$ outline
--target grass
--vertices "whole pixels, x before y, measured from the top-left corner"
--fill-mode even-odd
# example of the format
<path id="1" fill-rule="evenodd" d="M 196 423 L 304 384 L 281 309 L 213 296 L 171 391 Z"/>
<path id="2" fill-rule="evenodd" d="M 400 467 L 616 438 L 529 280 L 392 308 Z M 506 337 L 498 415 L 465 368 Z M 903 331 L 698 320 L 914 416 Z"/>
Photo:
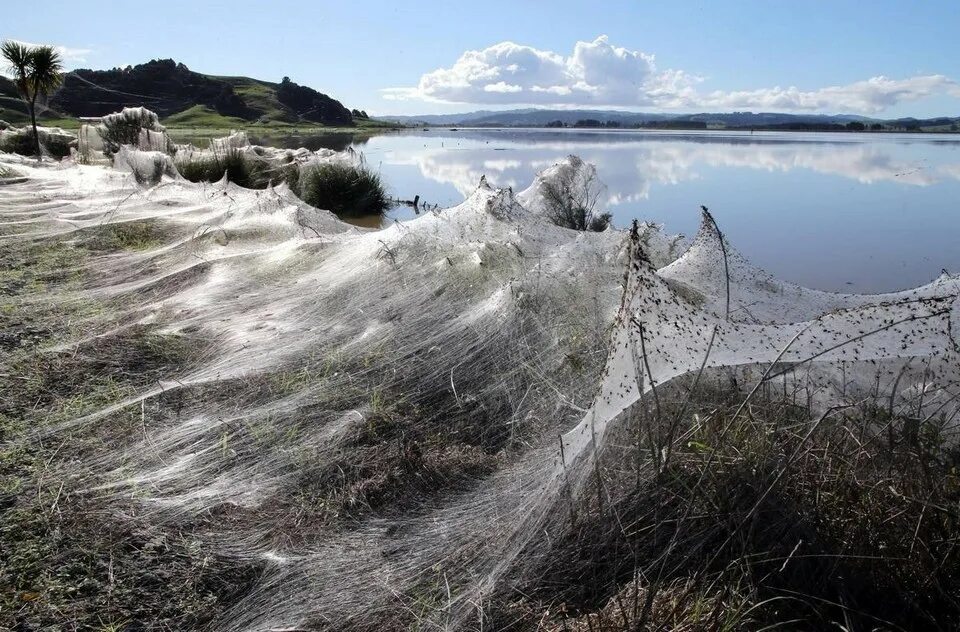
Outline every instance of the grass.
<path id="1" fill-rule="evenodd" d="M 201 105 L 196 105 L 186 110 L 170 116 L 163 120 L 163 124 L 168 127 L 238 129 L 245 127 L 249 122 L 239 118 L 225 116 L 208 107 Z"/>
<path id="2" fill-rule="evenodd" d="M 91 251 L 118 251 L 122 250 L 139 251 L 155 248 L 163 244 L 165 234 L 157 222 L 150 220 L 139 220 L 119 223 L 111 223 L 97 228 L 83 244 Z"/>
<path id="3" fill-rule="evenodd" d="M 235 93 L 241 97 L 248 107 L 261 112 L 261 120 L 277 123 L 297 123 L 296 117 L 276 99 L 276 91 L 280 84 L 260 81 L 243 77 L 219 77 L 233 85 Z"/>
<path id="4" fill-rule="evenodd" d="M 273 168 L 265 161 L 247 155 L 238 148 L 228 148 L 221 150 L 214 150 L 212 155 L 207 155 L 178 160 L 175 164 L 178 171 L 184 178 L 192 182 L 217 182 L 226 175 L 227 180 L 245 188 L 254 189 L 264 189 L 272 182 L 279 182 L 289 177 L 291 172 L 295 172 L 295 167 L 283 168 Z"/>
<path id="5" fill-rule="evenodd" d="M 149 620 L 167 630 L 200 626 L 218 612 L 225 601 L 244 588 L 259 571 L 256 567 L 235 566 L 224 576 L 210 566 L 211 554 L 197 541 L 174 537 L 142 521 L 104 521 L 102 515 L 110 509 L 78 488 L 95 475 L 85 467 L 64 469 L 63 464 L 99 450 L 118 449 L 139 431 L 143 420 L 138 405 L 124 408 L 99 420 L 96 427 L 63 433 L 54 446 L 32 438 L 31 431 L 91 412 L 129 397 L 157 377 L 188 361 L 196 345 L 175 337 L 157 335 L 148 328 L 137 328 L 81 346 L 77 353 L 19 353 L 6 359 L 6 369 L 15 371 L 16 379 L 1 378 L 5 396 L 0 411 L 0 502 L 5 508 L 0 530 L 0 628 L 43 629 L 69 621 L 79 629 L 100 629 L 109 622 L 128 630 L 132 622 Z M 175 595 L 162 589 L 166 584 L 177 585 Z"/>
<path id="6" fill-rule="evenodd" d="M 91 282 L 96 253 L 143 246 L 156 239 L 157 229 L 144 223 L 101 227 L 77 240 L 10 241 L 0 251 L 0 504 L 0 629 L 55 629 L 126 630 L 147 620 L 158 629 L 200 628 L 246 589 L 260 572 L 259 566 L 242 564 L 210 565 L 213 553 L 196 540 L 173 536 L 143 521 L 103 520 L 112 509 L 94 496 L 79 492 L 96 477 L 82 457 L 100 450 L 118 449 L 144 430 L 140 406 L 125 407 L 98 420 L 95 425 L 60 432 L 56 441 L 41 440 L 33 433 L 126 399 L 167 375 L 183 371 L 206 347 L 203 341 L 158 333 L 152 326 L 134 326 L 107 333 L 117 325 L 105 317 L 111 311 L 89 299 L 68 298 Z M 50 344 L 66 342 L 79 336 L 89 340 L 66 351 L 48 351 Z M 88 338 L 100 329 L 106 335 Z"/>
<path id="7" fill-rule="evenodd" d="M 278 543 L 317 542 L 337 529 L 353 529 L 361 519 L 416 515 L 446 494 L 460 494 L 481 486 L 511 456 L 509 447 L 527 439 L 503 424 L 516 410 L 509 396 L 466 398 L 474 384 L 457 376 L 460 395 L 435 385 L 432 360 L 412 357 L 400 373 L 386 359 L 399 357 L 391 339 L 366 354 L 313 355 L 281 369 L 187 387 L 114 411 L 93 423 L 38 440 L 33 432 L 122 401 L 193 368 L 216 344 L 202 333 L 174 335 L 116 320 L 129 312 L 75 296 L 95 282 L 105 254 L 148 249 L 170 240 L 159 225 L 147 220 L 94 227 L 64 240 L 9 240 L 0 251 L 0 605 L 0 629 L 73 629 L 203 629 L 255 587 L 263 568 L 259 562 L 221 557 L 202 537 L 230 523 L 239 534 L 245 520 L 260 525 L 269 510 Z M 727 370 L 708 371 L 697 389 L 689 378 L 658 387 L 657 400 L 647 397 L 614 425 L 596 464 L 588 463 L 584 487 L 558 499 L 546 528 L 521 552 L 508 580 L 478 600 L 486 630 L 594 632 L 796 629 L 957 629 L 960 624 L 960 453 L 948 418 L 861 404 L 820 414 L 809 409 L 801 392 L 765 388 L 747 402 Z M 254 416 L 223 430 L 218 450 L 224 463 L 242 458 L 265 462 L 276 455 L 294 490 L 252 511 L 220 506 L 172 529 L 86 491 L 100 480 L 88 456 L 114 454 L 164 423 L 174 428 L 197 411 L 250 410 L 281 398 L 303 396 L 303 406 Z M 416 629 L 417 621 L 447 606 L 447 573 L 439 566 L 422 576 L 422 588 L 397 597 L 406 625 L 366 629 Z M 328 422 L 338 410 L 357 417 L 336 446 L 302 440 L 306 430 Z M 500 363 L 481 355 L 470 362 L 476 376 L 494 374 Z M 82 337 L 88 341 L 60 352 L 48 347 Z M 568 326 L 547 336 L 591 337 Z M 590 359 L 572 357 L 570 371 L 583 372 Z M 549 309 L 545 300 L 520 309 Z M 583 343 L 583 352 L 603 348 Z M 686 300 L 703 300 L 690 290 Z M 488 351 L 499 358 L 507 348 Z"/>
<path id="8" fill-rule="evenodd" d="M 194 124 L 177 122 L 169 117 L 163 121 L 169 135 L 178 143 L 190 143 L 228 136 L 235 131 L 246 131 L 249 135 L 278 142 L 295 137 L 310 137 L 334 134 L 363 139 L 387 131 L 401 129 L 395 126 L 358 125 L 354 127 L 320 126 L 308 123 L 292 123 L 272 121 L 260 123 L 246 121 L 241 124 L 231 124 L 231 120 L 225 120 L 218 113 L 205 119 L 198 119 Z"/>
<path id="9" fill-rule="evenodd" d="M 325 163 L 314 167 L 304 168 L 291 164 L 274 167 L 265 161 L 234 148 L 215 150 L 213 154 L 178 160 L 176 164 L 178 171 L 184 178 L 193 182 L 216 182 L 226 175 L 227 180 L 245 188 L 256 189 L 266 188 L 270 183 L 287 182 L 303 201 L 315 207 L 331 211 L 341 216 L 350 217 L 380 215 L 392 206 L 379 175 L 364 165 L 353 165 L 338 163 Z"/>
<path id="10" fill-rule="evenodd" d="M 267 161 L 234 148 L 215 150 L 212 155 L 204 155 L 178 160 L 175 164 L 181 176 L 192 182 L 217 182 L 226 175 L 228 181 L 248 189 L 264 189 L 272 183 L 286 182 L 308 204 L 317 208 L 324 209 L 345 217 L 359 217 L 381 215 L 391 207 L 390 199 L 379 176 L 366 166 L 337 163 L 325 163 L 314 167 L 304 168 L 294 164 L 273 165 Z"/>
<path id="11" fill-rule="evenodd" d="M 30 118 L 25 104 L 18 97 L 4 96 L 0 95 L 0 119 L 15 126 L 30 125 Z M 38 114 L 38 125 L 68 129 L 79 129 L 80 124 L 79 120 L 72 117 L 62 117 L 57 112 L 47 111 Z"/>
<path id="12" fill-rule="evenodd" d="M 340 216 L 367 216 L 384 214 L 392 205 L 379 175 L 365 165 L 357 166 L 338 163 L 325 163 L 300 173 L 298 188 L 300 198 L 314 207 L 329 210 Z"/>
<path id="13" fill-rule="evenodd" d="M 574 527 L 562 538 L 542 542 L 544 564 L 518 592 L 528 597 L 499 605 L 491 617 L 524 621 L 550 631 L 627 630 L 860 629 L 909 630 L 956 629 L 960 622 L 960 514 L 955 509 L 960 501 L 959 454 L 944 417 L 919 421 L 865 404 L 814 415 L 790 396 L 758 396 L 741 409 L 741 397 L 721 371 L 706 381 L 718 384 L 695 395 L 693 406 L 683 405 L 690 381 L 661 390 L 659 415 L 649 400 L 636 408 L 602 457 L 575 507 Z"/>

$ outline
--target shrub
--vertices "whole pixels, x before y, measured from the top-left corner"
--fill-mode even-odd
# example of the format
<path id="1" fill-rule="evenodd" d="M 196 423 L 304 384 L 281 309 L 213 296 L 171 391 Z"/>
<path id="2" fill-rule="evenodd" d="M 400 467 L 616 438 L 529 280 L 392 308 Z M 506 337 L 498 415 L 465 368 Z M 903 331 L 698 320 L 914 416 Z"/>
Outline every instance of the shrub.
<path id="1" fill-rule="evenodd" d="M 192 182 L 217 182 L 226 174 L 227 180 L 242 187 L 252 189 L 264 189 L 272 182 L 285 179 L 280 170 L 272 170 L 264 160 L 246 156 L 242 150 L 231 147 L 216 149 L 210 154 L 189 157 L 177 162 L 176 167 L 181 176 Z"/>
<path id="2" fill-rule="evenodd" d="M 298 189 L 300 198 L 314 207 L 329 210 L 340 216 L 366 216 L 384 214 L 392 205 L 379 175 L 364 165 L 357 166 L 340 163 L 325 163 L 305 170 L 299 175 Z"/>
<path id="3" fill-rule="evenodd" d="M 164 128 L 160 125 L 158 116 L 154 112 L 141 107 L 136 108 L 124 108 L 121 112 L 108 115 L 103 117 L 101 123 L 97 125 L 97 130 L 103 142 L 104 151 L 108 156 L 116 153 L 122 145 L 138 146 L 141 130 L 147 130 L 157 132 L 163 132 Z"/>
<path id="4" fill-rule="evenodd" d="M 158 184 L 167 170 L 168 162 L 164 156 L 154 156 L 150 161 L 145 170 L 135 168 L 132 172 L 136 181 L 141 185 L 146 186 L 152 186 Z"/>
<path id="5" fill-rule="evenodd" d="M 28 156 L 35 156 L 34 141 L 32 131 L 28 127 L 23 129 L 7 131 L 0 135 L 0 151 Z M 55 158 L 60 159 L 70 154 L 70 149 L 74 139 L 70 136 L 63 133 L 52 133 L 42 129 L 39 132 L 41 147 L 45 153 Z"/>
<path id="6" fill-rule="evenodd" d="M 610 225 L 612 214 L 597 211 L 597 205 L 604 188 L 598 180 L 594 169 L 575 156 L 569 156 L 570 168 L 558 171 L 556 177 L 545 181 L 541 188 L 548 216 L 558 226 L 581 231 L 603 231 Z"/>
<path id="7" fill-rule="evenodd" d="M 0 150 L 9 153 L 14 153 L 22 155 L 31 156 L 35 155 L 35 149 L 32 134 L 22 130 L 11 132 L 0 135 Z"/>
<path id="8" fill-rule="evenodd" d="M 73 137 L 64 134 L 54 133 L 50 134 L 40 131 L 40 137 L 41 145 L 44 151 L 56 159 L 61 159 L 70 155 L 70 151 L 75 142 Z"/>

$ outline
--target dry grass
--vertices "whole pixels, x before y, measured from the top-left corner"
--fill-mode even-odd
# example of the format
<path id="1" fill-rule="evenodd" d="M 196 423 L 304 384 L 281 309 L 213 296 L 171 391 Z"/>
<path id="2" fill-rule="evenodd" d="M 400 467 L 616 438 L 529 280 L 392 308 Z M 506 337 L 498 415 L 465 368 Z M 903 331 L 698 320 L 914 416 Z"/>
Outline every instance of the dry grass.
<path id="1" fill-rule="evenodd" d="M 951 630 L 960 625 L 959 481 L 956 469 L 960 454 L 947 430 L 949 420 L 891 417 L 886 410 L 863 406 L 832 410 L 816 418 L 791 401 L 757 397 L 741 409 L 742 398 L 732 388 L 701 394 L 676 431 L 669 460 L 652 470 L 651 449 L 661 450 L 686 395 L 675 385 L 663 400 L 659 424 L 654 410 L 637 407 L 629 424 L 605 454 L 577 506 L 574 527 L 560 541 L 541 542 L 543 563 L 519 600 L 505 597 L 501 611 L 490 614 L 508 629 L 570 631 L 800 629 Z"/>
<path id="2" fill-rule="evenodd" d="M 80 492 L 85 481 L 94 480 L 83 456 L 128 443 L 144 431 L 142 412 L 134 405 L 105 416 L 94 425 L 48 437 L 38 433 L 54 425 L 123 400 L 163 376 L 184 370 L 206 348 L 202 341 L 158 334 L 150 327 L 128 327 L 63 351 L 46 350 L 53 344 L 70 339 L 81 327 L 85 333 L 108 326 L 101 305 L 66 297 L 90 281 L 89 262 L 92 253 L 85 240 L 105 251 L 141 244 L 144 232 L 121 224 L 119 235 L 108 229 L 73 243 L 57 240 L 11 242 L 4 245 L 0 261 L 10 264 L 0 276 L 0 551 L 0 628 L 21 630 L 50 629 L 126 630 L 145 625 L 150 629 L 181 629 L 201 626 L 255 581 L 259 568 L 223 561 L 211 565 L 211 554 L 195 540 L 175 537 L 142 520 L 109 520 L 112 508 L 96 496 Z M 165 587 L 177 585 L 175 597 Z"/>

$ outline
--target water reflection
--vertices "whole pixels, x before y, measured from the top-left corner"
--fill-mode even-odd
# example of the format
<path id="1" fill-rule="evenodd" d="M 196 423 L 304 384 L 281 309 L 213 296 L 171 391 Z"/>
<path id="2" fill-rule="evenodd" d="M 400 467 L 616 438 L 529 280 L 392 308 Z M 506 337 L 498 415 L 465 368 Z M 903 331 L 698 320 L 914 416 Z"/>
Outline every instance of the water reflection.
<path id="1" fill-rule="evenodd" d="M 301 133 L 296 130 L 276 129 L 258 130 L 248 130 L 248 138 L 252 144 L 289 149 L 307 148 L 311 151 L 322 149 L 332 149 L 340 152 L 351 146 L 361 148 L 371 138 L 369 134 L 349 132 L 337 132 L 319 133 L 313 132 Z M 203 148 L 209 146 L 211 139 L 223 136 L 225 130 L 192 130 L 172 129 L 171 135 L 176 143 L 188 143 Z"/>
<path id="2" fill-rule="evenodd" d="M 654 139 L 632 140 L 614 137 L 610 140 L 570 142 L 545 141 L 530 147 L 475 147 L 464 152 L 431 144 L 403 155 L 391 154 L 389 162 L 394 165 L 415 164 L 424 177 L 437 182 L 452 184 L 461 195 L 471 192 L 482 174 L 503 186 L 519 186 L 529 184 L 531 174 L 570 153 L 576 153 L 596 164 L 602 177 L 610 186 L 611 201 L 628 201 L 648 197 L 651 183 L 674 185 L 701 177 L 698 167 L 726 167 L 785 172 L 795 169 L 807 169 L 824 174 L 841 176 L 866 184 L 887 181 L 919 186 L 935 184 L 945 179 L 960 179 L 960 143 L 950 146 L 958 162 L 931 166 L 927 157 L 897 154 L 902 147 L 888 143 L 850 142 L 841 143 L 782 141 L 746 142 L 742 139 L 730 138 L 728 143 L 706 138 Z M 504 157 L 502 151 L 522 151 L 524 159 Z M 378 138 L 366 152 L 383 142 Z"/>
<path id="3" fill-rule="evenodd" d="M 373 167 L 378 167 L 395 195 L 451 206 L 470 194 L 483 174 L 495 185 L 524 189 L 537 171 L 573 152 L 595 164 L 607 188 L 605 203 L 621 227 L 635 217 L 662 221 L 671 232 L 695 232 L 701 202 L 715 209 L 725 231 L 746 254 L 776 274 L 818 288 L 879 292 L 929 281 L 942 267 L 960 269 L 960 250 L 954 244 L 960 221 L 954 201 L 960 199 L 960 137 L 874 134 L 701 133 L 510 130 L 463 130 L 455 132 L 433 130 L 374 137 L 359 149 Z M 412 209 L 396 208 L 390 215 L 401 220 L 412 216 Z"/>

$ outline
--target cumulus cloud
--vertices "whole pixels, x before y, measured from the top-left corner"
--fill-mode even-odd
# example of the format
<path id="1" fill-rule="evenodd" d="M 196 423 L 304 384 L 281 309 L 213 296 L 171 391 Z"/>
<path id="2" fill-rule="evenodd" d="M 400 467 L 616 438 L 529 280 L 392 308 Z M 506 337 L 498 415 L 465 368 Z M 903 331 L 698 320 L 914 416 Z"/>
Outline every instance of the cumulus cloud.
<path id="1" fill-rule="evenodd" d="M 502 42 L 481 50 L 467 51 L 451 66 L 423 74 L 416 87 L 390 88 L 381 91 L 386 99 L 414 99 L 451 103 L 514 105 L 653 107 L 668 109 L 753 109 L 766 110 L 876 113 L 898 104 L 940 94 L 948 94 L 960 99 L 960 84 L 942 74 L 896 79 L 880 76 L 849 84 L 804 91 L 794 87 L 776 87 L 752 90 L 700 92 L 697 88 L 703 78 L 681 70 L 658 68 L 652 54 L 616 46 L 603 34 L 591 42 L 578 41 L 568 56 L 511 42 Z"/>
<path id="2" fill-rule="evenodd" d="M 34 47 L 42 45 L 52 46 L 60 55 L 66 65 L 70 65 L 78 63 L 82 63 L 86 61 L 86 56 L 93 51 L 91 49 L 70 47 L 54 44 L 39 44 L 15 39 L 11 39 L 14 41 L 27 46 Z"/>
<path id="3" fill-rule="evenodd" d="M 652 55 L 612 45 L 606 36 L 601 36 L 590 42 L 577 42 L 571 55 L 566 56 L 511 42 L 502 42 L 478 51 L 466 51 L 451 67 L 438 69 L 423 75 L 416 88 L 397 88 L 384 90 L 385 97 L 394 99 L 413 98 L 449 102 L 498 104 L 510 103 L 635 105 L 652 103 L 646 93 L 659 81 Z"/>

